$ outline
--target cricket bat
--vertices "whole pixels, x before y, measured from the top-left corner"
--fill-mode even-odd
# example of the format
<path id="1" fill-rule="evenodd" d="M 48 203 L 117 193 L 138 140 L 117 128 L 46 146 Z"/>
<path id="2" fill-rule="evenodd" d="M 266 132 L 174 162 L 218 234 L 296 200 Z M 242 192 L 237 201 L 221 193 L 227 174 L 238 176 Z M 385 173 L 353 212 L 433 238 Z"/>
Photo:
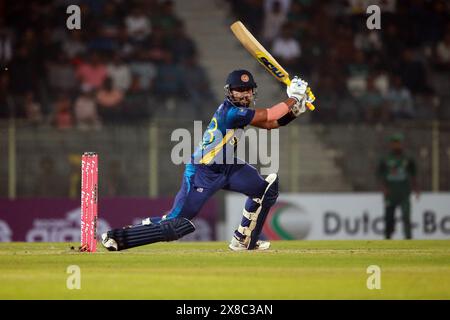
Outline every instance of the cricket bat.
<path id="1" fill-rule="evenodd" d="M 238 22 L 233 23 L 230 28 L 236 37 L 251 55 L 256 58 L 257 61 L 279 81 L 283 83 L 287 86 L 289 86 L 291 81 L 288 73 L 276 60 L 256 39 L 240 21 L 236 21 Z M 311 103 L 307 102 L 307 106 L 310 110 L 314 110 L 315 108 Z M 313 96 L 310 88 L 308 86 L 307 92 L 309 96 Z"/>

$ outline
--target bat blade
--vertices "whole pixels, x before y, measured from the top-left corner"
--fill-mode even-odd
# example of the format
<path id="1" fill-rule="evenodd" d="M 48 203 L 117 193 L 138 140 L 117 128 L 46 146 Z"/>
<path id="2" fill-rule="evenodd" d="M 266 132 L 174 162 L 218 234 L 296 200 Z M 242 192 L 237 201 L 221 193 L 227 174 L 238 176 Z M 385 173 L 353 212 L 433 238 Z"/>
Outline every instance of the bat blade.
<path id="1" fill-rule="evenodd" d="M 233 23 L 230 28 L 236 37 L 251 55 L 269 72 L 279 81 L 288 85 L 290 84 L 290 80 L 288 72 L 279 64 L 276 60 L 258 41 L 239 20 L 238 22 Z"/>
<path id="2" fill-rule="evenodd" d="M 236 37 L 251 55 L 276 79 L 281 82 L 288 86 L 290 85 L 290 79 L 289 74 L 276 60 L 258 41 L 239 20 L 232 24 L 230 28 Z M 315 108 L 311 103 L 307 103 L 307 105 L 310 110 L 314 110 Z M 311 90 L 308 88 L 309 92 Z"/>

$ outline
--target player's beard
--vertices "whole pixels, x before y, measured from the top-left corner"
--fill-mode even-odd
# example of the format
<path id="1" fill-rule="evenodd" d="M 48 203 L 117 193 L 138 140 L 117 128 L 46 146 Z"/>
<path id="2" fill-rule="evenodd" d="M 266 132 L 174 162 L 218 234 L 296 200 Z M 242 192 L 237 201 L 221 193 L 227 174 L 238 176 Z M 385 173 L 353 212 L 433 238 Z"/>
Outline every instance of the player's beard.
<path id="1" fill-rule="evenodd" d="M 251 105 L 254 100 L 254 94 L 252 93 L 237 92 L 233 92 L 231 95 L 231 99 L 233 103 L 235 103 L 248 107 Z"/>

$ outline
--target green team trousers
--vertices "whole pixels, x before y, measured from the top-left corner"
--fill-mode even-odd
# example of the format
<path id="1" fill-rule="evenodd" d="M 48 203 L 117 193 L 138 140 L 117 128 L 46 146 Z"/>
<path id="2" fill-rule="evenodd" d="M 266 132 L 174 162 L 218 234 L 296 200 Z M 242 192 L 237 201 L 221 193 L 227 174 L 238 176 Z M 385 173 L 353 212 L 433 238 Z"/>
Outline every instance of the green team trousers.
<path id="1" fill-rule="evenodd" d="M 385 210 L 384 214 L 385 226 L 385 238 L 390 239 L 395 230 L 395 211 L 398 206 L 401 210 L 401 216 L 402 220 L 405 239 L 412 239 L 411 224 L 411 208 L 409 195 L 405 197 L 395 199 L 389 198 L 385 198 Z"/>

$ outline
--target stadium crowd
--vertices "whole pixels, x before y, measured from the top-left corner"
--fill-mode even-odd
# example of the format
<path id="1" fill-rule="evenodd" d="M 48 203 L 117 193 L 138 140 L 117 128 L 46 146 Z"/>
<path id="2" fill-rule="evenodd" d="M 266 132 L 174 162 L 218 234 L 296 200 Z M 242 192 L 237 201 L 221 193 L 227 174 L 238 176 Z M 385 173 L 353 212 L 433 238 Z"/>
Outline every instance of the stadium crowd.
<path id="1" fill-rule="evenodd" d="M 111 0 L 83 0 L 77 1 L 56 0 L 43 2 L 30 1 L 2 2 L 3 7 L 0 16 L 0 63 L 2 67 L 0 82 L 0 118 L 15 116 L 35 125 L 51 125 L 61 129 L 77 127 L 81 129 L 96 129 L 107 123 L 121 123 L 129 121 L 147 120 L 155 115 L 155 106 L 164 105 L 171 99 L 184 101 L 183 108 L 190 108 L 195 115 L 204 99 L 212 96 L 204 69 L 197 64 L 197 52 L 195 44 L 185 30 L 183 22 L 174 12 L 174 3 L 169 0 L 147 0 L 139 1 Z M 67 30 L 66 20 L 70 16 L 66 12 L 67 6 L 77 4 L 81 9 L 81 30 Z M 200 89 L 205 96 L 202 101 L 197 93 Z"/>
<path id="2" fill-rule="evenodd" d="M 450 4 L 443 0 L 417 0 L 411 1 L 391 0 L 377 1 L 357 0 L 335 1 L 287 0 L 229 0 L 234 16 L 246 23 L 254 34 L 258 34 L 271 53 L 292 73 L 302 75 L 311 82 L 322 112 L 313 113 L 313 120 L 321 122 L 354 121 L 372 123 L 410 119 L 450 118 L 449 90 L 450 52 Z M 367 6 L 377 4 L 381 10 L 380 29 L 369 30 L 366 23 L 370 14 L 366 13 Z"/>
<path id="3" fill-rule="evenodd" d="M 174 3 L 169 0 L 145 0 L 137 1 L 115 0 L 54 0 L 45 2 L 25 1 L 1 1 L 0 17 L 0 118 L 15 116 L 35 125 L 52 125 L 61 129 L 76 127 L 83 129 L 101 128 L 102 124 L 144 120 L 159 116 L 156 108 L 184 103 L 183 107 L 196 117 L 203 117 L 202 108 L 216 98 L 210 88 L 206 71 L 198 64 L 196 45 L 186 32 L 183 22 L 174 12 Z M 312 120 L 318 122 L 362 122 L 373 123 L 412 119 L 450 119 L 449 79 L 450 63 L 450 5 L 445 0 L 383 1 L 351 0 L 330 2 L 306 0 L 223 0 L 231 5 L 233 17 L 242 20 L 291 74 L 300 74 L 311 82 L 321 110 L 312 114 Z M 81 30 L 67 30 L 66 25 L 66 7 L 72 4 L 80 4 L 82 20 Z M 366 25 L 368 4 L 381 3 L 381 30 L 369 30 Z M 180 113 L 174 111 L 173 116 L 183 117 Z"/>

